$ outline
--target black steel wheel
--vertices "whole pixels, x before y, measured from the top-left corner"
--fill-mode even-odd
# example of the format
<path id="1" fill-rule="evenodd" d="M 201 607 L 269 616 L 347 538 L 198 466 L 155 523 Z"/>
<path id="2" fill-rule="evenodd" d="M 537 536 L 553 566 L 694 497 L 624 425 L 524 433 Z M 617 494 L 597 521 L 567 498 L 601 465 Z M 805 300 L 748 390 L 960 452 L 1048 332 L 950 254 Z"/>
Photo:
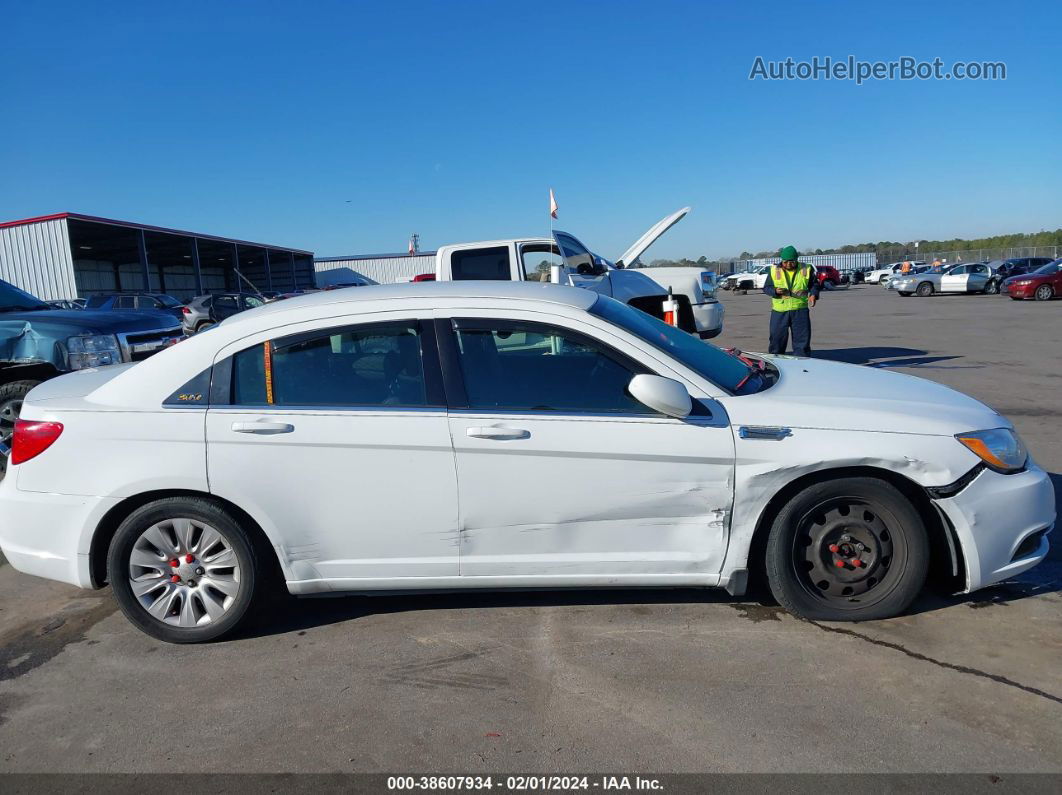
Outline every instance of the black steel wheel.
<path id="1" fill-rule="evenodd" d="M 888 483 L 872 478 L 844 478 L 815 484 L 801 491 L 778 513 L 770 533 L 766 555 L 766 569 L 771 590 L 778 602 L 796 615 L 813 620 L 868 620 L 892 617 L 906 610 L 924 585 L 928 568 L 929 550 L 925 527 L 917 511 L 900 491 Z"/>
<path id="2" fill-rule="evenodd" d="M 927 297 L 932 295 L 934 291 L 933 283 L 928 282 L 921 282 L 918 286 L 915 292 L 919 297 Z"/>

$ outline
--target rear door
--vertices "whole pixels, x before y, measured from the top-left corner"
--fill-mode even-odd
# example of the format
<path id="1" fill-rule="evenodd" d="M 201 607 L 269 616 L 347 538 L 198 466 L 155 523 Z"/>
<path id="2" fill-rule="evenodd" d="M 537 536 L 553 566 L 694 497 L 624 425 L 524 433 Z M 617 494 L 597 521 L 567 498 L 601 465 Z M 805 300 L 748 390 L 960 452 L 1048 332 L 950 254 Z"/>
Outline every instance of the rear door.
<path id="1" fill-rule="evenodd" d="M 482 312 L 454 317 L 440 310 L 437 326 L 451 407 L 449 424 L 457 461 L 461 514 L 461 574 L 468 577 L 526 577 L 528 582 L 600 582 L 614 576 L 633 583 L 639 578 L 680 577 L 689 582 L 719 572 L 726 546 L 734 456 L 733 436 L 725 418 L 707 411 L 682 421 L 653 413 L 628 395 L 625 388 L 635 373 L 654 371 L 620 347 L 623 342 L 583 332 L 564 320 L 526 312 Z"/>
<path id="2" fill-rule="evenodd" d="M 442 577 L 458 575 L 457 502 L 456 470 L 449 434 L 431 323 L 413 313 L 377 313 L 369 324 L 362 315 L 285 327 L 282 337 L 261 332 L 229 346 L 220 353 L 214 369 L 218 390 L 207 413 L 207 464 L 211 491 L 242 506 L 264 526 L 270 526 L 293 581 L 328 581 L 343 588 L 343 580 L 378 580 L 402 577 Z"/>

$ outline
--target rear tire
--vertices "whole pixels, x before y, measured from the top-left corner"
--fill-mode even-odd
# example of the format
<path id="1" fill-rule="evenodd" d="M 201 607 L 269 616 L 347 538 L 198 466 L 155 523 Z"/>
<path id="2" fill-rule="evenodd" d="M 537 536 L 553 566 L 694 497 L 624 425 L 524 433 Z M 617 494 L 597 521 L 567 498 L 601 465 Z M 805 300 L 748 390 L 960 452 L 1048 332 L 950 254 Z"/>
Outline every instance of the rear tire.
<path id="1" fill-rule="evenodd" d="M 207 321 L 203 321 L 197 325 L 196 330 L 196 334 L 210 328 L 217 324 L 213 322 L 208 320 Z"/>
<path id="2" fill-rule="evenodd" d="M 823 282 L 823 288 L 827 290 L 833 290 L 835 287 L 834 281 L 828 279 Z"/>
<path id="3" fill-rule="evenodd" d="M 107 564 L 108 578 L 119 606 L 129 621 L 148 635 L 169 643 L 195 643 L 215 640 L 233 632 L 243 620 L 255 598 L 263 571 L 252 538 L 234 517 L 211 500 L 195 497 L 173 497 L 156 500 L 137 509 L 121 523 L 110 545 Z"/>
<path id="4" fill-rule="evenodd" d="M 933 294 L 934 290 L 932 283 L 928 282 L 921 282 L 918 286 L 915 292 L 919 297 L 928 297 Z"/>
<path id="5" fill-rule="evenodd" d="M 1037 301 L 1047 301 L 1054 297 L 1054 291 L 1050 285 L 1044 284 L 1037 288 L 1034 295 Z"/>
<path id="6" fill-rule="evenodd" d="M 907 609 L 923 587 L 928 572 L 929 548 L 926 530 L 917 510 L 899 490 L 884 481 L 866 477 L 850 477 L 821 482 L 806 487 L 786 503 L 772 524 L 766 550 L 765 565 L 769 585 L 776 600 L 789 611 L 808 620 L 847 621 L 877 620 L 896 616 Z"/>

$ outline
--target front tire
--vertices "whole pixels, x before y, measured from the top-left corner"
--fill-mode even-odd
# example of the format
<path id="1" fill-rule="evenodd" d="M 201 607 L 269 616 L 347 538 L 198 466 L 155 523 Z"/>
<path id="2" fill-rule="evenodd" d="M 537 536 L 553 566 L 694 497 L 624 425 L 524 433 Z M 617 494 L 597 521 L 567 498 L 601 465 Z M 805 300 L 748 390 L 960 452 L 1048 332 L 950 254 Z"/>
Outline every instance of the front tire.
<path id="1" fill-rule="evenodd" d="M 998 282 L 994 280 L 990 280 L 986 285 L 984 290 L 984 294 L 989 295 L 998 295 L 1000 290 Z"/>
<path id="2" fill-rule="evenodd" d="M 1044 284 L 1037 288 L 1034 295 L 1036 301 L 1046 301 L 1051 299 L 1054 295 L 1052 287 L 1050 285 Z"/>
<path id="3" fill-rule="evenodd" d="M 826 279 L 822 284 L 823 288 L 827 290 L 833 290 L 835 287 L 834 281 Z"/>
<path id="4" fill-rule="evenodd" d="M 934 290 L 932 283 L 928 282 L 921 282 L 918 286 L 915 292 L 919 297 L 928 297 L 933 294 Z"/>
<path id="5" fill-rule="evenodd" d="M 235 518 L 211 500 L 194 497 L 174 497 L 157 500 L 140 507 L 122 522 L 113 538 L 108 555 L 108 578 L 118 603 L 126 618 L 145 633 L 169 643 L 198 643 L 217 639 L 234 631 L 246 615 L 255 596 L 262 569 L 251 537 Z"/>
<path id="6" fill-rule="evenodd" d="M 929 546 L 925 526 L 911 502 L 892 485 L 874 478 L 854 477 L 824 481 L 804 488 L 784 506 L 772 524 L 766 550 L 765 567 L 770 588 L 777 601 L 789 611 L 808 620 L 851 621 L 885 619 L 906 611 L 925 583 L 929 559 Z"/>

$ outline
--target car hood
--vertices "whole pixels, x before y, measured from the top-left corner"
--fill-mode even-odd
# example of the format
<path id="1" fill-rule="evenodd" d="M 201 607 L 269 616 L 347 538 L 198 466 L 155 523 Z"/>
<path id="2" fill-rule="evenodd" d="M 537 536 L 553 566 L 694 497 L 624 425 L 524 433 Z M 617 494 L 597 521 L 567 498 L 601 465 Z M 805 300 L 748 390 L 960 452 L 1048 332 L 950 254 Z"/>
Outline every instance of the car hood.
<path id="1" fill-rule="evenodd" d="M 991 428 L 1012 427 L 1010 421 L 986 405 L 958 391 L 925 379 L 875 368 L 816 359 L 763 355 L 765 359 L 777 367 L 780 375 L 777 384 L 762 393 L 729 399 L 726 404 L 733 425 L 756 425 L 936 435 L 948 435 Z"/>
<path id="2" fill-rule="evenodd" d="M 173 327 L 177 324 L 173 315 L 161 311 L 79 310 L 62 310 L 57 309 L 19 312 L 0 312 L 0 329 L 23 329 L 27 323 L 40 333 L 65 333 L 69 336 L 80 334 L 103 334 L 126 333 Z"/>
<path id="3" fill-rule="evenodd" d="M 1002 282 L 1003 285 L 1007 285 L 1018 281 L 1035 280 L 1050 280 L 1052 275 L 1042 275 L 1031 273 L 1026 273 L 1024 274 L 1018 274 L 1005 278 Z"/>
<path id="4" fill-rule="evenodd" d="M 656 240 L 688 214 L 691 208 L 687 206 L 661 219 L 648 230 L 616 260 L 617 265 L 631 266 Z"/>

